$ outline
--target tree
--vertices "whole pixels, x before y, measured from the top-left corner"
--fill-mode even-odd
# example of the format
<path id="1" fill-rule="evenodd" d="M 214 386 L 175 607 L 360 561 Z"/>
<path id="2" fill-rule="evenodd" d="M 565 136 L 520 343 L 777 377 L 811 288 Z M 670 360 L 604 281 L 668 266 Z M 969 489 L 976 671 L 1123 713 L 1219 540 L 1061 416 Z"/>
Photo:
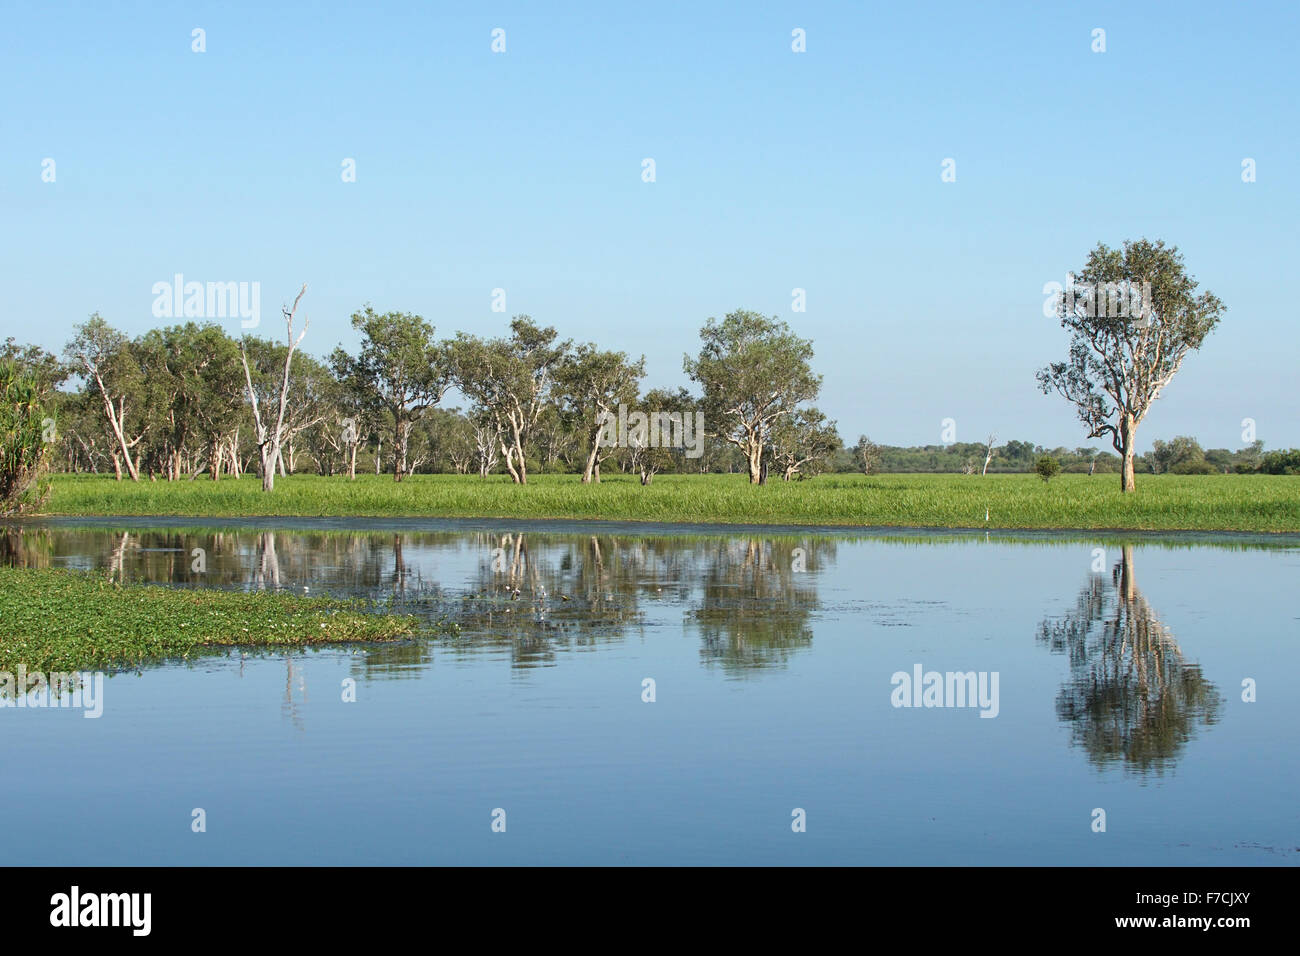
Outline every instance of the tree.
<path id="1" fill-rule="evenodd" d="M 22 369 L 14 359 L 0 359 L 0 515 L 12 514 L 39 506 L 48 494 L 48 482 L 44 475 L 48 467 L 50 434 L 47 430 L 46 416 L 41 403 L 42 389 L 37 375 Z"/>
<path id="2" fill-rule="evenodd" d="M 1153 474 L 1170 473 L 1182 467 L 1197 465 L 1205 460 L 1204 452 L 1195 438 L 1188 436 L 1177 436 L 1169 443 L 1156 439 L 1149 457 Z"/>
<path id="3" fill-rule="evenodd" d="M 996 438 L 996 434 L 989 434 L 985 448 L 985 456 L 981 476 L 985 476 L 992 460 L 995 456 L 994 445 Z"/>
<path id="4" fill-rule="evenodd" d="M 1035 471 L 1038 475 L 1045 483 L 1060 473 L 1061 467 L 1057 459 L 1050 456 L 1041 456 L 1035 464 Z"/>
<path id="5" fill-rule="evenodd" d="M 568 414 L 578 421 L 583 438 L 589 443 L 581 479 L 581 483 L 599 482 L 599 465 L 610 452 L 610 448 L 602 447 L 598 439 L 606 422 L 617 413 L 618 405 L 634 402 L 639 384 L 645 372 L 644 356 L 632 363 L 624 352 L 600 351 L 593 342 L 577 347 L 558 368 L 556 375 L 558 389 Z"/>
<path id="6" fill-rule="evenodd" d="M 305 317 L 301 332 L 294 339 L 294 327 L 297 310 L 307 288 L 304 282 L 291 307 L 283 307 L 282 311 L 286 324 L 286 347 L 284 353 L 282 374 L 278 385 L 274 421 L 270 417 L 271 408 L 266 408 L 266 418 L 263 414 L 263 406 L 268 403 L 259 401 L 248 359 L 247 339 L 241 341 L 240 352 L 254 425 L 256 442 L 260 463 L 263 492 L 271 492 L 274 487 L 275 469 L 280 462 L 282 445 L 286 438 L 285 421 L 293 356 L 308 331 L 309 319 Z"/>
<path id="7" fill-rule="evenodd" d="M 1189 353 L 1198 349 L 1224 313 L 1223 303 L 1209 291 L 1196 294 L 1197 282 L 1187 274 L 1178 248 L 1143 240 L 1125 242 L 1122 251 L 1099 244 L 1091 253 L 1075 287 L 1058 295 L 1057 314 L 1072 336 L 1069 360 L 1041 369 L 1036 376 L 1044 394 L 1054 390 L 1073 404 L 1091 439 L 1110 435 L 1115 450 L 1122 456 L 1121 487 L 1124 493 L 1135 489 L 1134 466 L 1136 430 Z M 1141 306 L 1133 307 L 1139 287 L 1142 291 Z"/>
<path id="8" fill-rule="evenodd" d="M 703 387 L 705 418 L 714 434 L 738 448 L 745 455 L 751 485 L 765 482 L 764 453 L 770 442 L 772 428 L 779 419 L 793 414 L 799 404 L 817 399 L 823 379 L 811 371 L 812 343 L 794 335 L 786 323 L 747 310 L 729 313 L 721 323 L 711 317 L 701 331 L 702 348 L 695 360 L 686 355 L 682 364 L 687 375 Z"/>
<path id="9" fill-rule="evenodd" d="M 378 314 L 368 305 L 352 316 L 351 323 L 363 336 L 360 354 L 353 359 L 340 349 L 334 353 L 336 368 L 344 379 L 361 385 L 376 405 L 390 413 L 394 447 L 394 480 L 400 482 L 407 471 L 409 441 L 412 428 L 428 409 L 440 402 L 450 385 L 451 378 L 446 348 L 434 342 L 434 328 L 422 316 L 396 312 Z"/>
<path id="10" fill-rule="evenodd" d="M 153 421 L 147 450 L 151 467 L 159 464 L 169 480 L 176 480 L 187 468 L 196 474 L 205 454 L 214 480 L 220 475 L 221 447 L 242 404 L 243 385 L 237 344 L 216 324 L 199 325 L 192 322 L 147 332 L 136 344 L 146 358 L 150 415 Z"/>
<path id="11" fill-rule="evenodd" d="M 834 421 L 830 420 L 817 408 L 799 409 L 792 415 L 779 420 L 772 429 L 771 442 L 771 453 L 784 481 L 814 475 L 825 469 L 827 461 L 843 445 Z"/>
<path id="12" fill-rule="evenodd" d="M 557 334 L 554 328 L 537 326 L 526 314 L 512 319 L 510 338 L 486 340 L 460 332 L 449 346 L 450 363 L 456 385 L 491 420 L 507 469 L 515 483 L 527 484 L 526 443 L 552 391 L 555 370 L 570 348 L 570 341 L 556 343 Z"/>
<path id="13" fill-rule="evenodd" d="M 869 475 L 879 468 L 883 451 L 865 435 L 861 435 L 853 449 L 854 457 L 863 473 Z"/>
<path id="14" fill-rule="evenodd" d="M 677 437 L 685 444 L 691 404 L 690 396 L 685 389 L 671 390 L 659 388 L 650 390 L 636 402 L 644 410 L 644 417 L 628 422 L 626 465 L 638 476 L 643 487 L 649 485 L 655 475 L 673 465 L 676 457 L 685 455 L 685 448 L 676 446 Z M 676 422 L 680 422 L 681 426 L 675 438 L 673 429 L 678 427 Z M 701 440 L 703 436 L 692 436 Z"/>
<path id="15" fill-rule="evenodd" d="M 17 374 L 31 379 L 42 398 L 48 398 L 69 376 L 70 370 L 57 356 L 36 345 L 19 345 L 13 337 L 8 337 L 0 348 L 0 361 L 9 360 L 15 362 Z"/>
<path id="16" fill-rule="evenodd" d="M 132 481 L 140 480 L 133 450 L 148 432 L 150 421 L 142 407 L 146 402 L 146 377 L 139 362 L 139 351 L 125 335 L 113 328 L 96 312 L 86 322 L 74 328 L 74 337 L 65 349 L 68 359 L 85 379 L 88 388 L 93 388 L 98 395 L 116 443 L 112 456 L 118 480 L 123 463 Z"/>

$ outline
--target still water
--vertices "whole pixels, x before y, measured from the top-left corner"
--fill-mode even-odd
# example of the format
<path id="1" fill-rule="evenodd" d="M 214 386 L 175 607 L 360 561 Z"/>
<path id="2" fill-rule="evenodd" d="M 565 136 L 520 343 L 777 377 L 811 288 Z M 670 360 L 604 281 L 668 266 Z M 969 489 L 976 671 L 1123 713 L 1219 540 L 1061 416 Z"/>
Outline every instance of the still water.
<path id="1" fill-rule="evenodd" d="M 103 717 L 90 721 L 74 710 L 0 709 L 2 862 L 6 864 L 1080 864 L 1297 865 L 1300 861 L 1299 538 L 827 532 L 534 522 L 273 519 L 204 527 L 192 521 L 83 519 L 0 530 L 0 560 L 21 566 L 83 568 L 118 579 L 184 587 L 267 588 L 367 597 L 430 622 L 456 620 L 460 630 L 401 645 L 335 648 L 285 654 L 231 652 L 114 675 L 104 683 Z M 191 832 L 194 809 L 205 811 L 206 833 Z M 343 701 L 347 679 L 355 681 L 355 702 Z"/>

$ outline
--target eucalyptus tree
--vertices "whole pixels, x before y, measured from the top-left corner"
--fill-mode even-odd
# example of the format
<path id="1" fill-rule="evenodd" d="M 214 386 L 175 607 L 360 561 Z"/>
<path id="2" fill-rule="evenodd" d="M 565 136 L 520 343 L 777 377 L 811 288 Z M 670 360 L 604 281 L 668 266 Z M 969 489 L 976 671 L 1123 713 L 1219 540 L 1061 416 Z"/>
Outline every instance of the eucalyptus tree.
<path id="1" fill-rule="evenodd" d="M 0 347 L 0 361 L 7 360 L 14 362 L 18 374 L 28 378 L 42 395 L 48 397 L 65 381 L 73 370 L 59 360 L 58 356 L 36 345 L 18 343 L 11 335 Z"/>
<path id="2" fill-rule="evenodd" d="M 645 371 L 644 356 L 633 362 L 624 352 L 600 350 L 593 342 L 577 346 L 556 371 L 558 395 L 565 411 L 576 423 L 587 446 L 586 458 L 581 478 L 581 483 L 599 482 L 599 465 L 612 449 L 599 441 L 603 427 L 617 412 L 619 405 L 634 402 Z"/>
<path id="3" fill-rule="evenodd" d="M 796 410 L 793 414 L 777 421 L 772 429 L 770 443 L 772 459 L 777 466 L 784 481 L 814 475 L 826 470 L 830 459 L 843 445 L 834 421 L 830 420 L 816 407 Z"/>
<path id="4" fill-rule="evenodd" d="M 720 322 L 711 317 L 700 331 L 702 346 L 697 358 L 684 357 L 683 370 L 704 389 L 703 406 L 710 433 L 737 447 L 746 459 L 750 483 L 762 483 L 766 476 L 763 459 L 774 427 L 781 418 L 792 415 L 801 404 L 817 399 L 823 379 L 811 370 L 812 342 L 796 336 L 785 322 L 750 311 L 731 312 Z"/>
<path id="5" fill-rule="evenodd" d="M 368 305 L 351 317 L 352 326 L 362 334 L 361 352 L 355 358 L 340 349 L 335 351 L 332 363 L 337 374 L 369 397 L 370 406 L 384 409 L 390 414 L 394 448 L 394 480 L 400 482 L 407 472 L 411 430 L 427 410 L 441 401 L 452 380 L 444 346 L 434 341 L 434 327 L 419 315 L 397 312 L 377 313 Z"/>
<path id="6" fill-rule="evenodd" d="M 538 327 L 526 314 L 512 319 L 510 337 L 485 340 L 461 332 L 449 345 L 455 384 L 491 421 L 508 471 L 516 484 L 527 484 L 526 447 L 539 417 L 552 395 L 555 374 L 572 344 L 568 340 L 556 343 L 557 333 L 553 327 Z"/>
<path id="7" fill-rule="evenodd" d="M 673 467 L 685 456 L 686 430 L 693 424 L 690 418 L 691 398 L 684 388 L 674 392 L 663 388 L 650 390 L 636 402 L 644 412 L 636 425 L 629 424 L 626 437 L 628 449 L 626 457 L 628 468 L 637 474 L 643 487 L 651 484 L 655 474 Z M 692 430 L 692 440 L 698 439 L 702 452 L 703 435 L 695 435 Z"/>
<path id="8" fill-rule="evenodd" d="M 119 481 L 123 466 L 132 481 L 139 481 L 139 470 L 134 451 L 148 432 L 151 422 L 147 407 L 148 396 L 146 371 L 141 362 L 141 349 L 125 335 L 112 327 L 96 311 L 86 322 L 74 327 L 74 337 L 66 346 L 65 354 L 68 362 L 84 380 L 85 387 L 97 395 L 115 442 L 115 449 L 110 452 Z"/>
<path id="9" fill-rule="evenodd" d="M 881 462 L 882 450 L 879 445 L 873 442 L 865 435 L 861 435 L 853 449 L 854 459 L 864 474 L 869 475 L 878 470 Z"/>
<path id="10" fill-rule="evenodd" d="M 1037 380 L 1043 393 L 1057 392 L 1074 406 L 1091 439 L 1109 436 L 1122 461 L 1121 488 L 1124 493 L 1135 489 L 1134 464 L 1137 428 L 1190 353 L 1199 349 L 1226 309 L 1221 301 L 1209 291 L 1197 293 L 1198 284 L 1187 272 L 1178 249 L 1144 239 L 1125 242 L 1120 250 L 1097 244 L 1072 287 L 1057 293 L 1056 314 L 1071 335 L 1069 358 L 1038 371 Z"/>
<path id="11" fill-rule="evenodd" d="M 326 365 L 314 356 L 304 353 L 297 356 L 295 373 L 291 381 L 288 396 L 289 411 L 285 421 L 283 446 L 279 461 L 281 475 L 295 470 L 298 443 L 304 438 L 306 433 L 338 419 L 340 385 Z M 288 462 L 284 459 L 288 452 Z"/>
<path id="12" fill-rule="evenodd" d="M 177 479 L 186 468 L 197 474 L 199 461 L 206 456 L 213 480 L 220 474 L 221 444 L 231 428 L 231 422 L 241 412 L 243 387 L 238 346 L 216 323 L 189 323 L 148 331 L 139 342 L 149 362 L 148 387 L 151 394 L 153 453 L 169 479 Z"/>
<path id="13" fill-rule="evenodd" d="M 223 449 L 237 430 L 244 411 L 239 344 L 215 324 L 207 324 L 198 329 L 192 341 L 195 363 L 190 372 L 194 379 L 193 392 L 197 397 L 193 405 L 194 431 L 204 445 L 210 480 L 219 480 L 223 464 Z"/>

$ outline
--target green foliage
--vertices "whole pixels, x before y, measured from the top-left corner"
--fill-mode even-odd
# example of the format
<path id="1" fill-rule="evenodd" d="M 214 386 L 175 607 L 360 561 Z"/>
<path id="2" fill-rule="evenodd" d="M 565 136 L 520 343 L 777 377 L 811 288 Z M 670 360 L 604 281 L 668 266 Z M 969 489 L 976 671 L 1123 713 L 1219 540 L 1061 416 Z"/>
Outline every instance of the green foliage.
<path id="1" fill-rule="evenodd" d="M 1177 248 L 1144 239 L 1125 242 L 1120 250 L 1097 244 L 1071 288 L 1061 293 L 1056 306 L 1062 327 L 1072 334 L 1068 360 L 1052 364 L 1036 373 L 1042 392 L 1056 392 L 1072 404 L 1090 439 L 1109 437 L 1117 453 L 1133 455 L 1136 429 L 1189 353 L 1198 350 L 1224 314 L 1224 304 L 1210 292 L 1197 293 L 1198 283 L 1188 274 Z M 1124 490 L 1133 490 L 1126 476 Z"/>
<path id="2" fill-rule="evenodd" d="M 42 504 L 48 493 L 48 436 L 41 401 L 41 391 L 35 376 L 21 370 L 17 360 L 0 359 L 0 514 L 11 514 L 33 510 Z"/>
<path id="3" fill-rule="evenodd" d="M 1050 456 L 1042 456 L 1037 461 L 1035 465 L 1035 472 L 1044 482 L 1048 482 L 1059 474 L 1062 469 L 1058 460 Z"/>
<path id="4" fill-rule="evenodd" d="M 813 350 L 811 341 L 797 337 L 786 323 L 751 311 L 730 312 L 721 322 L 711 317 L 700 331 L 701 349 L 697 357 L 684 356 L 683 369 L 703 390 L 702 406 L 709 432 L 738 447 L 746 455 L 750 482 L 759 482 L 761 459 L 781 418 L 791 415 L 804 403 L 817 399 L 823 378 L 812 371 Z"/>
<path id="5" fill-rule="evenodd" d="M 1260 472 L 1271 475 L 1295 475 L 1300 474 L 1300 449 L 1284 450 L 1267 453 L 1259 467 Z"/>
<path id="6" fill-rule="evenodd" d="M 140 584 L 118 585 L 86 572 L 0 566 L 0 620 L 5 621 L 5 632 L 0 639 L 0 669 L 14 672 L 21 663 L 31 672 L 131 666 L 150 659 L 190 657 L 218 646 L 298 646 L 357 641 L 390 641 L 414 634 L 418 625 L 410 616 L 368 613 L 363 602 L 301 597 L 281 592 L 247 592 L 212 589 L 178 589 Z"/>

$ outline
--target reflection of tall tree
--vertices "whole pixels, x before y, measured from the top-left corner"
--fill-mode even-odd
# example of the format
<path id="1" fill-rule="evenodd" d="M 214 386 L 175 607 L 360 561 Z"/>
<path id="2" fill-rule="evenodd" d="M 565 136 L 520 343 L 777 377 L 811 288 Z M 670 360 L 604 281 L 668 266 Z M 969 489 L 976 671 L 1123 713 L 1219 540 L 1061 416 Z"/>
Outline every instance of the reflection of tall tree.
<path id="1" fill-rule="evenodd" d="M 260 589 L 272 588 L 278 590 L 281 586 L 281 579 L 279 559 L 277 554 L 275 532 L 265 531 L 258 534 L 257 553 L 257 558 L 253 573 L 253 584 Z"/>
<path id="2" fill-rule="evenodd" d="M 55 550 L 53 537 L 48 530 L 33 529 L 28 530 L 16 525 L 0 525 L 0 565 L 24 568 L 47 568 L 52 566 L 51 560 Z"/>
<path id="3" fill-rule="evenodd" d="M 636 599 L 637 561 L 629 559 L 629 549 L 616 539 L 593 536 L 542 542 L 537 548 L 530 547 L 528 535 L 482 535 L 476 542 L 482 554 L 472 594 L 458 604 L 454 615 L 461 628 L 458 647 L 469 648 L 509 642 L 513 666 L 524 667 L 553 661 L 557 649 L 588 645 L 621 637 L 626 627 L 641 620 Z"/>
<path id="4" fill-rule="evenodd" d="M 127 532 L 123 532 L 111 553 L 107 576 L 110 581 L 116 581 L 120 583 L 125 583 L 125 559 L 130 543 L 131 535 Z"/>
<path id="5" fill-rule="evenodd" d="M 394 578 L 393 585 L 395 591 L 405 591 L 407 570 L 403 552 L 403 537 L 400 533 L 394 535 Z"/>
<path id="6" fill-rule="evenodd" d="M 296 662 L 292 656 L 285 656 L 286 674 L 284 699 L 281 706 L 282 715 L 290 720 L 298 730 L 304 729 L 301 705 L 306 702 L 307 696 L 303 666 L 300 662 Z M 297 686 L 297 699 L 295 699 L 295 682 Z"/>
<path id="7" fill-rule="evenodd" d="M 691 614 L 703 640 L 702 657 L 708 662 L 719 662 L 727 670 L 745 674 L 757 668 L 784 663 L 794 651 L 810 646 L 813 634 L 809 619 L 820 604 L 812 572 L 832 555 L 836 544 L 830 539 L 807 541 L 732 538 L 719 541 L 704 574 L 701 603 Z M 797 562 L 807 570 L 796 570 Z"/>
<path id="8" fill-rule="evenodd" d="M 1071 676 L 1057 697 L 1057 716 L 1071 725 L 1074 743 L 1084 748 L 1098 767 L 1121 759 L 1127 769 L 1161 772 L 1173 762 L 1200 726 L 1216 723 L 1222 701 L 1216 687 L 1202 676 L 1199 666 L 1187 663 L 1171 631 L 1160 622 L 1136 584 L 1132 546 L 1125 546 L 1109 581 L 1095 575 L 1081 592 L 1075 609 L 1060 619 L 1043 621 L 1036 639 L 1055 652 L 1068 655 Z"/>

